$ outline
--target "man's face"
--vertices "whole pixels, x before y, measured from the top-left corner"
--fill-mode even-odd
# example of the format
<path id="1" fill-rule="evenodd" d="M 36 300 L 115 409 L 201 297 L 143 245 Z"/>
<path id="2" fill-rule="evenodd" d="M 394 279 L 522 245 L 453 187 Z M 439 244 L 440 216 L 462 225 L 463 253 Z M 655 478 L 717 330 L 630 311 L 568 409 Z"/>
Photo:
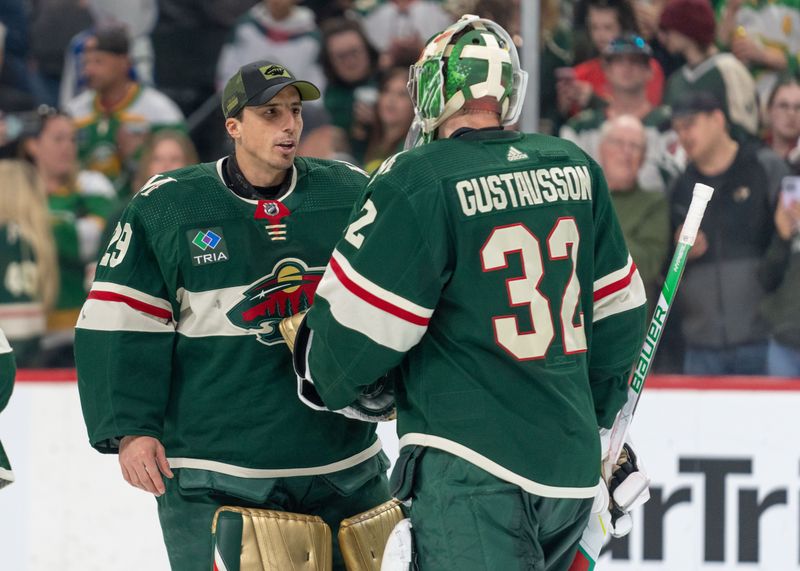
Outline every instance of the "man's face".
<path id="1" fill-rule="evenodd" d="M 626 55 L 616 55 L 606 60 L 605 66 L 605 71 L 606 77 L 612 90 L 620 91 L 628 93 L 644 92 L 647 83 L 651 76 L 651 71 L 648 58 L 636 55 L 624 54 Z"/>
<path id="2" fill-rule="evenodd" d="M 237 160 L 242 155 L 245 160 L 264 169 L 278 171 L 286 170 L 292 167 L 303 126 L 301 113 L 302 107 L 300 96 L 296 88 L 288 86 L 263 105 L 245 107 L 240 120 L 230 117 L 226 122 L 226 128 L 236 143 Z"/>
<path id="3" fill-rule="evenodd" d="M 679 141 L 691 162 L 702 160 L 712 155 L 717 144 L 724 132 L 725 128 L 724 116 L 718 111 L 712 112 L 700 112 L 689 115 L 673 118 L 672 126 L 678 137 Z"/>
<path id="4" fill-rule="evenodd" d="M 800 86 L 794 84 L 790 84 L 779 88 L 774 97 L 768 111 L 770 126 L 775 135 L 787 140 L 797 139 L 800 135 Z"/>
<path id="5" fill-rule="evenodd" d="M 83 72 L 86 76 L 89 87 L 101 93 L 122 82 L 127 79 L 130 65 L 127 55 L 121 55 L 89 48 L 91 44 L 87 44 L 87 48 L 83 56 Z"/>
<path id="6" fill-rule="evenodd" d="M 645 153 L 646 143 L 644 129 L 626 125 L 621 126 L 617 125 L 603 139 L 599 148 L 599 160 L 611 190 L 623 190 L 632 189 L 636 182 L 639 170 L 643 162 Z"/>

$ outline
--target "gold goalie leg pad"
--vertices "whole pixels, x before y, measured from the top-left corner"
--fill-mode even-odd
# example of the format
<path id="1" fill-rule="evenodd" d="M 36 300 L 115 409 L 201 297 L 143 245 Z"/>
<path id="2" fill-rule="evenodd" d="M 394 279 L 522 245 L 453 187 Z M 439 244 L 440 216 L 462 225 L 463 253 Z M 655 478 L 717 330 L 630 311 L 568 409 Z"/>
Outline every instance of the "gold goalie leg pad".
<path id="1" fill-rule="evenodd" d="M 340 547 L 346 567 L 348 571 L 379 571 L 387 539 L 395 525 L 405 517 L 401 504 L 398 500 L 393 499 L 370 510 L 341 521 L 338 537 Z"/>
<path id="2" fill-rule="evenodd" d="M 214 571 L 330 571 L 332 567 L 332 537 L 330 528 L 320 517 L 272 510 L 229 506 L 223 506 L 216 511 L 212 525 L 214 549 Z"/>

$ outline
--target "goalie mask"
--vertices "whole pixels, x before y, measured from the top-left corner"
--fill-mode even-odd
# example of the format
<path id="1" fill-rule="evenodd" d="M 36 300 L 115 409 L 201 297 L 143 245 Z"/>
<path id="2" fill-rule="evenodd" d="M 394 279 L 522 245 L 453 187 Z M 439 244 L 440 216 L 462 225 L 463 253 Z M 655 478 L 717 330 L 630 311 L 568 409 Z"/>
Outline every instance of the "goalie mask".
<path id="1" fill-rule="evenodd" d="M 415 109 L 415 118 L 406 141 L 406 149 L 433 141 L 436 130 L 443 122 L 465 106 L 467 101 L 490 97 L 496 99 L 500 112 L 501 125 L 514 124 L 519 118 L 527 80 L 527 73 L 520 68 L 518 55 L 512 40 L 506 31 L 495 22 L 472 15 L 466 15 L 429 41 L 417 62 L 411 66 L 408 87 Z"/>

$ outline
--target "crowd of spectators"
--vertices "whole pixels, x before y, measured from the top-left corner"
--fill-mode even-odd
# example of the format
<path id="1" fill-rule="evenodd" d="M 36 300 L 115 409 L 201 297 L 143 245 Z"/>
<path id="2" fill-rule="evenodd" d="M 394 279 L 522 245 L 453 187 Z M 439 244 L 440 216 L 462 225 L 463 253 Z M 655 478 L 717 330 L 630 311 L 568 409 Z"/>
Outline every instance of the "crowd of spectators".
<path id="1" fill-rule="evenodd" d="M 498 20 L 521 47 L 520 0 L 8 0 L 0 9 L 0 322 L 22 366 L 72 366 L 72 328 L 100 251 L 115 235 L 117 220 L 130 197 L 155 174 L 228 154 L 218 90 L 241 64 L 258 59 L 276 61 L 319 86 L 324 97 L 303 107 L 305 128 L 298 152 L 302 155 L 348 160 L 371 172 L 402 147 L 414 113 L 406 88 L 407 70 L 430 35 L 467 12 Z M 702 182 L 716 189 L 688 263 L 681 292 L 656 363 L 658 371 L 697 374 L 768 374 L 800 377 L 800 148 L 800 11 L 794 2 L 775 0 L 541 0 L 540 5 L 539 81 L 530 80 L 540 97 L 539 130 L 571 140 L 602 166 L 629 248 L 645 282 L 652 309 L 695 182 Z"/>

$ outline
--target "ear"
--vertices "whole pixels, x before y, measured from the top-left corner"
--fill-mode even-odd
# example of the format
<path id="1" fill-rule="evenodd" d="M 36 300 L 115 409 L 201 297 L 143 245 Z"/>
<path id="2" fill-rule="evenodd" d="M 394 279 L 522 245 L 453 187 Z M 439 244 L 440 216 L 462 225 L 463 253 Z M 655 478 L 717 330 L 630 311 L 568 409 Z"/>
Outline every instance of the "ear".
<path id="1" fill-rule="evenodd" d="M 22 149 L 24 153 L 30 157 L 35 161 L 38 157 L 39 146 L 39 142 L 33 137 L 27 137 L 22 144 Z"/>
<path id="2" fill-rule="evenodd" d="M 241 125 L 241 121 L 233 117 L 228 117 L 225 122 L 225 127 L 228 134 L 234 141 L 238 140 L 241 136 L 240 131 Z"/>

